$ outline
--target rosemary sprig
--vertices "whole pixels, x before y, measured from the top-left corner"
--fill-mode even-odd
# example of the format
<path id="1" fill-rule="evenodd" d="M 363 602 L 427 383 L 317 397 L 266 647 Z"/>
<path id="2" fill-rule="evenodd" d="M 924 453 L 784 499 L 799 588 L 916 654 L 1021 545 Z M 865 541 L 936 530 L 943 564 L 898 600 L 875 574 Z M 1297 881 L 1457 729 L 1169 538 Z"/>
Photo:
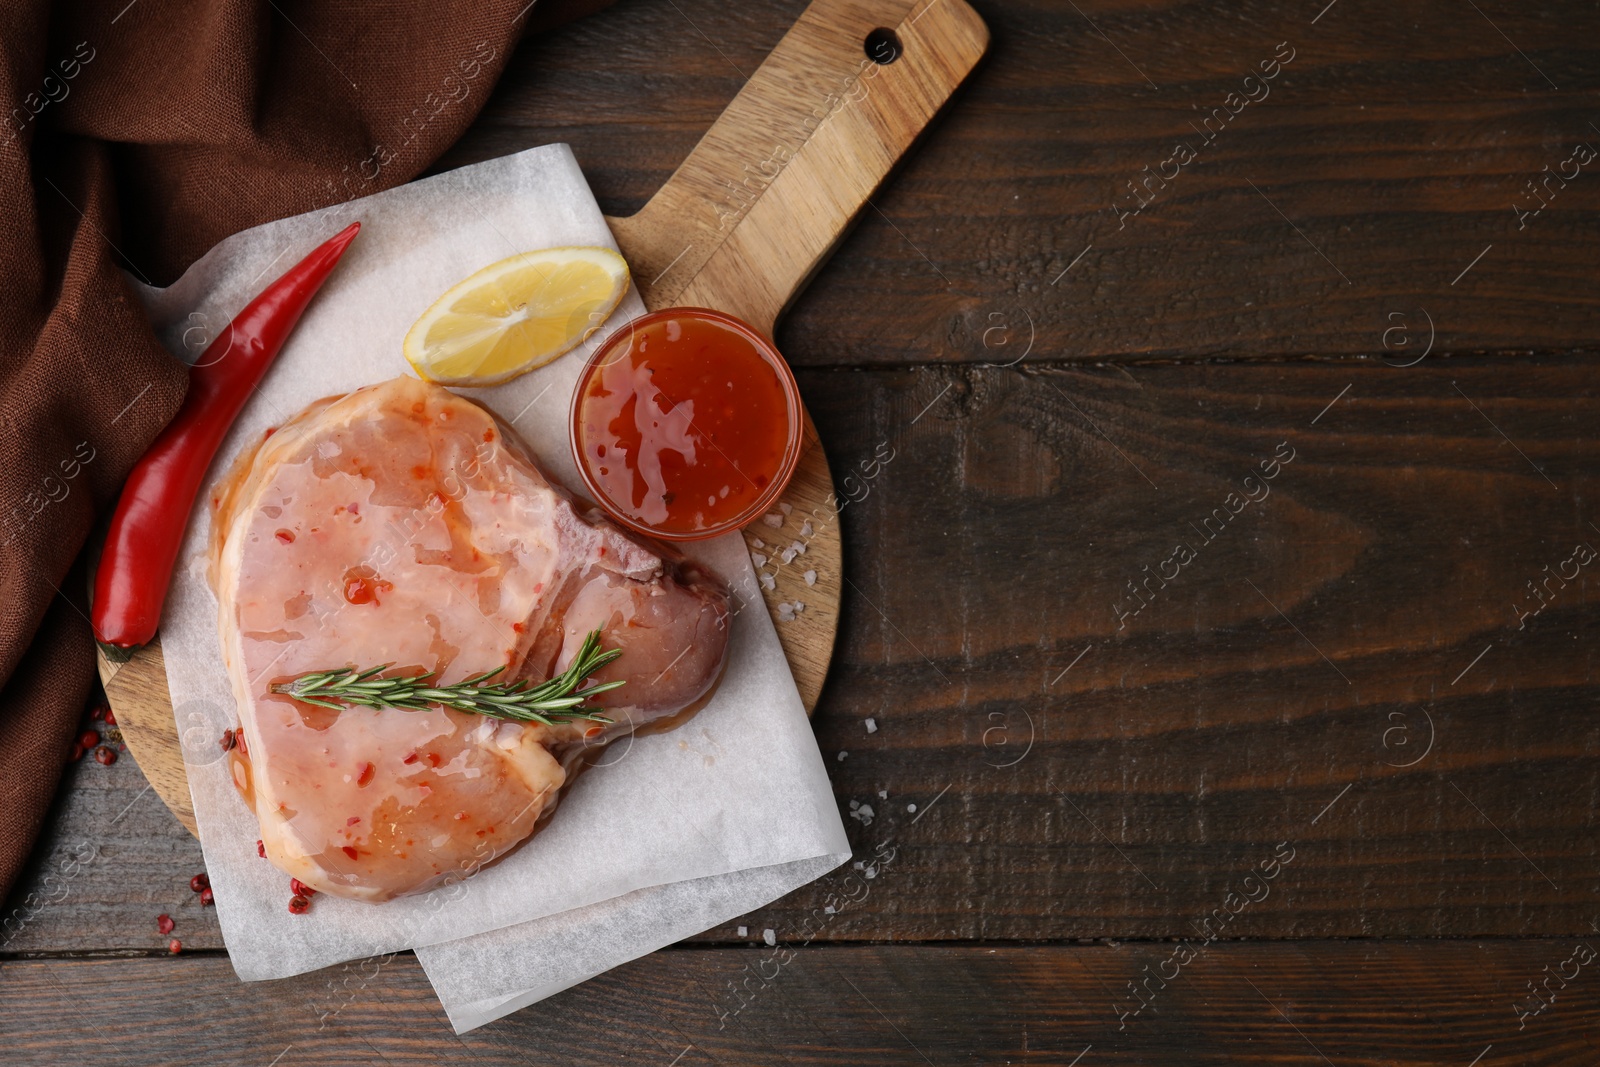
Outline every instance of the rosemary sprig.
<path id="1" fill-rule="evenodd" d="M 588 698 L 623 685 L 622 679 L 578 691 L 578 687 L 595 671 L 620 656 L 621 650 L 600 651 L 600 630 L 590 631 L 569 668 L 562 674 L 536 685 L 527 680 L 507 684 L 484 684 L 504 670 L 502 666 L 451 685 L 434 687 L 425 683 L 435 672 L 392 678 L 376 677 L 394 664 L 387 664 L 361 671 L 350 669 L 309 672 L 289 682 L 272 685 L 271 690 L 314 705 L 339 710 L 348 705 L 418 711 L 437 705 L 498 718 L 552 725 L 580 720 L 609 724 L 614 721 L 594 711 L 573 710 Z"/>

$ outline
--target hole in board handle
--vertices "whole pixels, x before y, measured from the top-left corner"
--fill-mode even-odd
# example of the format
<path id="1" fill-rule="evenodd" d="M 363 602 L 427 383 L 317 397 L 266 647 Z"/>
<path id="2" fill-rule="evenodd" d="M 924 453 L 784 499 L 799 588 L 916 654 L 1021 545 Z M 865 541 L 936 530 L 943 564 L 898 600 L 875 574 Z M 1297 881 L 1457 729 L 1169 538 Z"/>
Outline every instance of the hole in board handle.
<path id="1" fill-rule="evenodd" d="M 864 50 L 867 58 L 880 65 L 889 65 L 899 58 L 903 51 L 902 43 L 894 31 L 881 27 L 871 31 L 864 40 Z"/>

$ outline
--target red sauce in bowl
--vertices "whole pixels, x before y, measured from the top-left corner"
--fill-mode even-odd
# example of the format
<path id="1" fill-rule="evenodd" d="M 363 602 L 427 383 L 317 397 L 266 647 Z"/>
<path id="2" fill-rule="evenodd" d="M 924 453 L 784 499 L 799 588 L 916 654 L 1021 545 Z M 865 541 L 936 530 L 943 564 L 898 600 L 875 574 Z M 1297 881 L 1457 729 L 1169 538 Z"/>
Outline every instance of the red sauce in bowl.
<path id="1" fill-rule="evenodd" d="M 707 309 L 678 307 L 645 315 L 619 329 L 593 356 L 581 374 L 574 393 L 571 428 L 572 445 L 579 470 L 596 502 L 625 527 L 668 540 L 690 540 L 714 536 L 746 525 L 767 511 L 785 486 L 799 457 L 803 418 L 798 390 L 786 362 L 766 338 L 733 316 Z"/>

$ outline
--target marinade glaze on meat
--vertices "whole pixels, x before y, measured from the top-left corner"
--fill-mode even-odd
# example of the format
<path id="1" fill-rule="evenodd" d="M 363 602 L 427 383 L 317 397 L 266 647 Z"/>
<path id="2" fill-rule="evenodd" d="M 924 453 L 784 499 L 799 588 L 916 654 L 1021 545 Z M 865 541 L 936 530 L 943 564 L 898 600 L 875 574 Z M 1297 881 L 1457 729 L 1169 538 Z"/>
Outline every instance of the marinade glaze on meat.
<path id="1" fill-rule="evenodd" d="M 267 858 L 318 891 L 376 903 L 470 873 L 525 839 L 555 802 L 573 761 L 585 748 L 685 708 L 710 690 L 725 663 L 729 631 L 728 590 L 716 576 L 575 506 L 569 495 L 542 474 L 513 432 L 485 409 L 430 383 L 399 378 L 309 406 L 240 460 L 215 496 L 211 565 L 223 652 L 239 709 L 241 744 L 232 752 L 234 781 L 258 818 Z M 435 669 L 444 685 L 504 664 L 505 677 L 542 680 L 566 668 L 589 630 L 623 655 L 594 676 L 596 682 L 625 677 L 628 684 L 602 697 L 615 724 L 596 737 L 594 723 L 520 724 L 435 707 L 425 712 L 356 708 L 332 711 L 269 692 L 272 685 L 309 671 L 392 663 L 402 670 Z"/>

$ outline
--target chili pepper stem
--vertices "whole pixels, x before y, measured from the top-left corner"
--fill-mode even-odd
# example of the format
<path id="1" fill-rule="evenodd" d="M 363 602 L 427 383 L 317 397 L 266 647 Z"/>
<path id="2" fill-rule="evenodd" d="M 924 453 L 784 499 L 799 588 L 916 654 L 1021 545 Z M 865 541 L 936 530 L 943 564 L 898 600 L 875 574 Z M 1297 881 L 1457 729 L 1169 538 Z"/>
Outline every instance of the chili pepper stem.
<path id="1" fill-rule="evenodd" d="M 127 663 L 145 646 L 141 644 L 126 646 L 121 646 L 97 640 L 97 645 L 101 653 L 108 662 L 119 665 Z"/>

